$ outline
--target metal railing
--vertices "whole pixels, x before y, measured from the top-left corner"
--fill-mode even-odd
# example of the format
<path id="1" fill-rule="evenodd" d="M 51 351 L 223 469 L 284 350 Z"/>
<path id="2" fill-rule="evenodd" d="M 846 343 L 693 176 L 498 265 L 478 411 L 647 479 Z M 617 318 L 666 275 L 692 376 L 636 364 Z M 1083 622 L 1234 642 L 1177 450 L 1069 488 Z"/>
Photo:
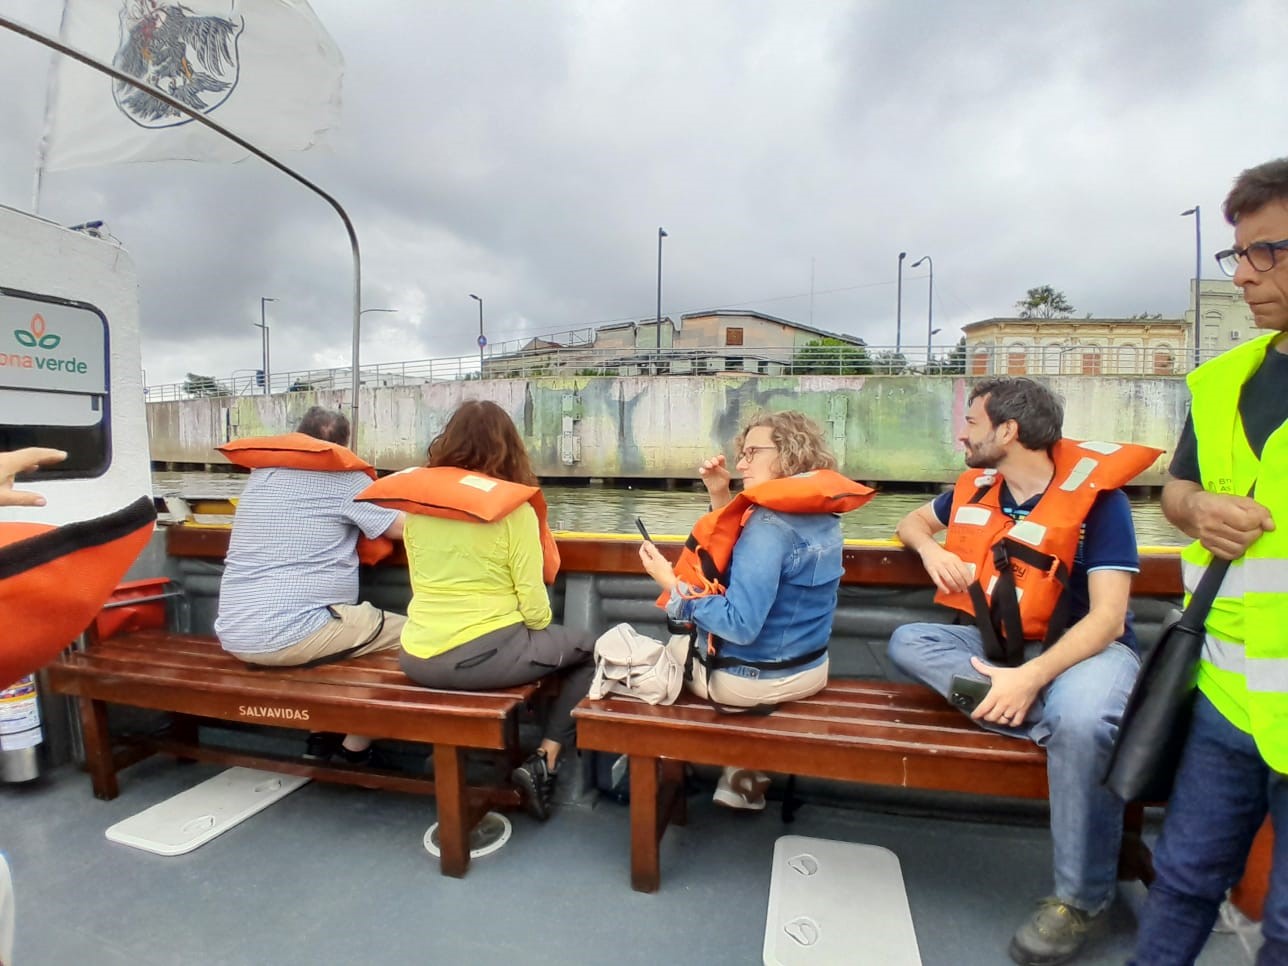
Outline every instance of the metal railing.
<path id="1" fill-rule="evenodd" d="M 924 348 L 896 353 L 891 346 L 731 346 L 702 348 L 664 347 L 597 349 L 585 345 L 495 352 L 485 356 L 481 371 L 478 355 L 374 364 L 360 368 L 360 384 L 365 387 L 392 388 L 441 382 L 486 379 L 533 378 L 744 375 L 961 375 L 1174 376 L 1186 374 L 1197 363 L 1192 348 L 1114 347 L 1078 345 L 947 347 L 928 356 Z M 266 388 L 255 370 L 239 369 L 225 377 L 197 376 L 180 383 L 145 386 L 146 401 L 156 402 L 208 397 L 231 397 L 349 389 L 352 383 L 350 367 L 273 372 Z M 1205 361 L 1222 351 L 1214 348 L 1202 350 L 1198 361 Z"/>

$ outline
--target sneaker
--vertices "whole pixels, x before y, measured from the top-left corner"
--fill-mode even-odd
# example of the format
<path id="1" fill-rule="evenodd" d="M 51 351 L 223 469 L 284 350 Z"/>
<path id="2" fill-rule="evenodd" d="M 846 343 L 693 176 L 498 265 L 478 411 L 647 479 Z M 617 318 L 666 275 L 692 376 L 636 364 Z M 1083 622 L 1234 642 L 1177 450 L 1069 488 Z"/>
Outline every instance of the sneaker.
<path id="1" fill-rule="evenodd" d="M 544 750 L 532 754 L 519 766 L 512 771 L 511 780 L 523 793 L 526 808 L 530 815 L 540 821 L 548 819 L 550 812 L 550 804 L 557 773 L 549 769 Z"/>
<path id="2" fill-rule="evenodd" d="M 771 784 L 769 776 L 764 773 L 746 769 L 724 768 L 713 796 L 713 801 L 717 804 L 728 808 L 753 811 L 765 810 L 766 805 L 766 793 Z"/>
<path id="3" fill-rule="evenodd" d="M 328 761 L 339 751 L 343 737 L 341 733 L 321 732 L 310 732 L 307 738 L 305 751 L 302 757 L 306 760 L 323 762 Z"/>
<path id="4" fill-rule="evenodd" d="M 1051 896 L 1040 901 L 1034 914 L 1016 932 L 1009 946 L 1009 953 L 1012 959 L 1021 966 L 1056 966 L 1074 958 L 1083 947 L 1090 927 L 1099 917 Z"/>

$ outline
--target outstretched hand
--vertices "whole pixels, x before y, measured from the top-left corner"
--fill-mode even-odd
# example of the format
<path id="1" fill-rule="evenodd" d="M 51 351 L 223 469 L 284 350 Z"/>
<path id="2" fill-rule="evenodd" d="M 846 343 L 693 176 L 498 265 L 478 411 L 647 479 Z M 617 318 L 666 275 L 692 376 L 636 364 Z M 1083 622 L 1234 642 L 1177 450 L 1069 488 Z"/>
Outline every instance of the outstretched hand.
<path id="1" fill-rule="evenodd" d="M 673 589 L 678 580 L 671 565 L 651 541 L 645 541 L 640 546 L 639 555 L 646 571 L 665 592 Z"/>
<path id="2" fill-rule="evenodd" d="M 38 492 L 14 490 L 14 479 L 16 475 L 65 460 L 68 454 L 64 451 L 50 448 L 38 447 L 28 447 L 22 449 L 6 452 L 0 452 L 0 506 L 45 506 L 46 500 Z"/>

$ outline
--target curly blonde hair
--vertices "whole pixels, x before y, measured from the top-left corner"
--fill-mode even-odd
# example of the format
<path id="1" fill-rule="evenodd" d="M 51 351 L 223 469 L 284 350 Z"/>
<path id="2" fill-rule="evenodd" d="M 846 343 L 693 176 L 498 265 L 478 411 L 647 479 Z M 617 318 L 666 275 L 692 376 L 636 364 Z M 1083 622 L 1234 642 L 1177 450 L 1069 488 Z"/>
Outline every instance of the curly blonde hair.
<path id="1" fill-rule="evenodd" d="M 804 413 L 797 411 L 758 414 L 746 425 L 735 440 L 735 452 L 741 453 L 748 431 L 758 427 L 766 427 L 770 429 L 772 441 L 778 452 L 778 464 L 783 475 L 789 476 L 812 470 L 825 469 L 837 470 L 838 466 L 836 459 L 824 438 L 822 430 L 817 423 Z"/>

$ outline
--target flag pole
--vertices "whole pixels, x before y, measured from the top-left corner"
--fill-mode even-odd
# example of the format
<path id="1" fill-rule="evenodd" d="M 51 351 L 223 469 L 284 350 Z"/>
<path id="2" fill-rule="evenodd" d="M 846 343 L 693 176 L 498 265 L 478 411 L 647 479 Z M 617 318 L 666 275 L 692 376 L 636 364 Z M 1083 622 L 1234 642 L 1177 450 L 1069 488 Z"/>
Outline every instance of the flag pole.
<path id="1" fill-rule="evenodd" d="M 51 110 L 56 94 L 56 74 L 54 69 L 55 57 L 51 55 L 49 68 L 47 73 L 46 100 L 43 131 L 37 148 L 36 167 L 33 184 L 32 209 L 33 214 L 39 214 L 51 126 Z M 62 15 L 60 19 L 60 37 L 65 35 L 68 23 L 69 11 L 68 5 L 64 4 Z"/>
<path id="2" fill-rule="evenodd" d="M 32 197 L 32 213 L 39 215 L 44 169 L 43 146 L 37 161 L 37 165 L 34 177 Z"/>
<path id="3" fill-rule="evenodd" d="M 346 212 L 334 197 L 286 165 L 243 138 L 160 90 L 57 40 L 1 15 L 0 26 L 58 52 L 155 98 L 235 143 L 323 198 L 339 215 L 348 234 L 353 260 L 353 285 L 351 435 L 350 446 L 356 453 L 359 430 L 359 385 L 361 274 L 359 243 L 354 226 Z M 41 175 L 37 172 L 37 187 Z"/>

